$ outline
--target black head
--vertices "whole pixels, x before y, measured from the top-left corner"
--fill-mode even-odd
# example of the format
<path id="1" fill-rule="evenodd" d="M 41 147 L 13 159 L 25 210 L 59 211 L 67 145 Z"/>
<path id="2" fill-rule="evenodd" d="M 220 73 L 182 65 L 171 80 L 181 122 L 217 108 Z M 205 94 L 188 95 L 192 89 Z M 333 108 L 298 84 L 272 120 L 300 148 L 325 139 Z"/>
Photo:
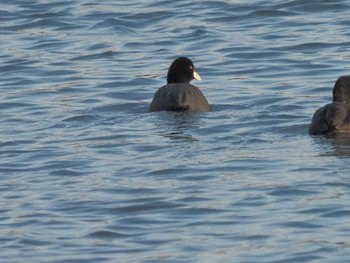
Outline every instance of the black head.
<path id="1" fill-rule="evenodd" d="M 335 84 L 333 91 L 333 102 L 343 102 L 350 103 L 350 76 L 343 76 L 339 78 L 338 79 Z"/>
<path id="2" fill-rule="evenodd" d="M 175 59 L 171 65 L 168 72 L 167 77 L 167 83 L 190 83 L 191 80 L 195 79 L 199 80 L 201 79 L 199 75 L 195 72 L 193 63 L 189 58 L 185 57 L 180 57 L 176 59 Z"/>

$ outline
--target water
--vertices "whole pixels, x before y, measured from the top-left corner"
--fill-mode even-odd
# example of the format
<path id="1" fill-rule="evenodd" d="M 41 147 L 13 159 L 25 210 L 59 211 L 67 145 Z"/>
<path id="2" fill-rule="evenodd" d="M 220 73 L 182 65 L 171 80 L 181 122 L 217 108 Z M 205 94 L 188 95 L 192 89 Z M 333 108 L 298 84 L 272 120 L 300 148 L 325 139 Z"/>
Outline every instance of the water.
<path id="1" fill-rule="evenodd" d="M 348 12 L 350 5 L 346 0 L 234 1 L 166 1 L 16 0 L 2 0 L 0 7 L 0 85 L 1 89 L 0 104 L 0 240 L 1 262 L 346 262 L 350 256 L 349 191 L 350 138 L 346 136 L 327 137 L 307 135 L 307 129 L 314 111 L 331 100 L 331 92 L 336 78 L 349 73 L 350 47 Z M 210 113 L 185 114 L 161 112 L 149 113 L 148 108 L 155 91 L 165 83 L 166 72 L 172 60 L 179 55 L 190 56 L 203 80 L 194 84 L 200 87 L 213 107 Z"/>

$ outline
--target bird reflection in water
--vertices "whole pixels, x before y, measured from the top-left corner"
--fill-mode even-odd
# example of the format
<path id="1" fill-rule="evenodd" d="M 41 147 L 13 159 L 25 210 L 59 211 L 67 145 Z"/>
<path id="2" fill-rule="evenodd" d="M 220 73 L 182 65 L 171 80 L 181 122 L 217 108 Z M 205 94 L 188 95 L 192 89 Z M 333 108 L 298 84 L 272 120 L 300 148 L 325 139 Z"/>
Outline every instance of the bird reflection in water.
<path id="1" fill-rule="evenodd" d="M 159 115 L 165 118 L 161 118 L 157 125 L 158 125 L 158 134 L 164 137 L 177 142 L 192 142 L 199 141 L 199 139 L 194 137 L 191 133 L 191 130 L 196 129 L 200 127 L 199 122 L 200 116 L 199 118 L 198 113 L 188 112 L 169 112 L 163 111 L 165 112 L 159 112 Z"/>

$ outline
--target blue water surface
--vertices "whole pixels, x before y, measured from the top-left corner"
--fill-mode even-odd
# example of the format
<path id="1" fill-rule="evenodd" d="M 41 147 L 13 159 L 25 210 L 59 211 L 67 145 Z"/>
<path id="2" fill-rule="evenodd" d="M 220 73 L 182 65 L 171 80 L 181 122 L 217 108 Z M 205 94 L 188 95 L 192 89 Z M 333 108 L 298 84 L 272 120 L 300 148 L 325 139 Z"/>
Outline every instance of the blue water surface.
<path id="1" fill-rule="evenodd" d="M 345 135 L 329 137 L 308 135 L 307 131 L 313 111 L 331 101 L 332 89 L 337 77 L 350 73 L 350 1 L 298 0 L 281 1 L 197 0 L 164 1 L 160 0 L 97 1 L 89 0 L 2 0 L 0 6 L 0 203 L 0 240 L 1 262 L 289 262 L 347 262 L 350 256 L 350 195 L 350 137 Z M 176 56 L 189 56 L 193 61 L 203 81 L 192 83 L 200 87 L 212 106 L 211 113 L 195 113 L 147 112 L 155 90 L 164 85 L 167 68 Z"/>

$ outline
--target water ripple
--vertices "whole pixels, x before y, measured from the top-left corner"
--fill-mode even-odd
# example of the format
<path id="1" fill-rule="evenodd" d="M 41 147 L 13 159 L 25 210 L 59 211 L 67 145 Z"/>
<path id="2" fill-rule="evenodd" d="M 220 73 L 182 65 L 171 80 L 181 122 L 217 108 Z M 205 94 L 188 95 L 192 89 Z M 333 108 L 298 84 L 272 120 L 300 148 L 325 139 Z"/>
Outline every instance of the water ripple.
<path id="1" fill-rule="evenodd" d="M 188 1 L 45 1 L 3 0 L 0 9 L 1 58 L 0 137 L 0 234 L 2 262 L 116 262 L 319 262 L 347 262 L 349 253 L 348 232 L 348 173 L 350 150 L 350 137 L 343 135 L 330 137 L 308 136 L 307 128 L 314 110 L 331 101 L 333 84 L 340 75 L 349 74 L 349 39 L 348 2 L 344 0 L 328 1 L 236 1 L 222 0 Z M 201 88 L 212 106 L 211 112 L 194 114 L 165 112 L 149 113 L 148 108 L 154 92 L 165 83 L 167 70 L 171 61 L 180 54 L 192 58 L 203 80 L 194 84 Z"/>

